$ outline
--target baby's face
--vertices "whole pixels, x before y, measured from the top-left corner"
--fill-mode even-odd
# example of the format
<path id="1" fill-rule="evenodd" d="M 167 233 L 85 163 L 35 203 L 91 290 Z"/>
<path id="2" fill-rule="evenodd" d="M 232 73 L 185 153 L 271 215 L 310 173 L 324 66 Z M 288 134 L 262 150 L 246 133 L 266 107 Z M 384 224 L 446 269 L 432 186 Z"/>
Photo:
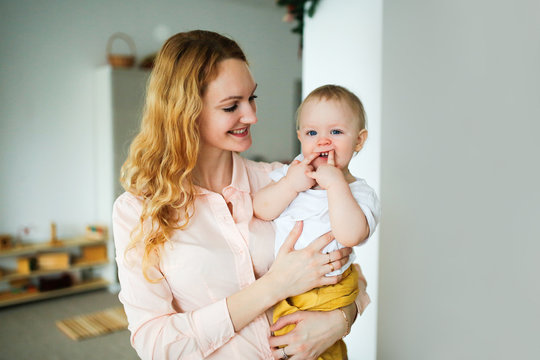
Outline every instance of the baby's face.
<path id="1" fill-rule="evenodd" d="M 311 164 L 316 168 L 322 164 L 326 164 L 329 150 L 334 150 L 335 162 L 337 167 L 341 169 L 345 174 L 348 173 L 348 165 L 355 151 L 359 151 L 363 142 L 358 117 L 354 115 L 349 106 L 342 101 L 335 100 L 313 99 L 305 103 L 302 108 L 299 118 L 299 129 L 297 133 L 299 141 L 301 142 L 302 154 L 306 157 L 313 153 L 319 154 Z"/>

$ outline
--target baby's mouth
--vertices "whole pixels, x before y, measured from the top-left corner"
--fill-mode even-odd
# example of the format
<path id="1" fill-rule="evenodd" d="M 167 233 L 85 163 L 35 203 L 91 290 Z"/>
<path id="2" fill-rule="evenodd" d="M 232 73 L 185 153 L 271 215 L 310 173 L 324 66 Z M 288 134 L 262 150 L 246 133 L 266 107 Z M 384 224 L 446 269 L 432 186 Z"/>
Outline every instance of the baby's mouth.
<path id="1" fill-rule="evenodd" d="M 328 158 L 329 152 L 321 152 L 319 155 L 319 157 Z"/>

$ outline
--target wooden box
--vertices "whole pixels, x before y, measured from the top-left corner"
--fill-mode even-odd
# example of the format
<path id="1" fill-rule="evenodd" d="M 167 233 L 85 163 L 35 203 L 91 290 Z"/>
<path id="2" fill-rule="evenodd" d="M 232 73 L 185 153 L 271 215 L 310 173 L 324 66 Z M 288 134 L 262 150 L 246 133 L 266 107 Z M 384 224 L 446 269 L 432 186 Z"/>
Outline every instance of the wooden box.
<path id="1" fill-rule="evenodd" d="M 70 266 L 70 257 L 69 253 L 58 252 L 60 253 L 49 253 L 39 254 L 37 258 L 37 262 L 39 270 L 57 270 L 68 269 Z"/>
<path id="2" fill-rule="evenodd" d="M 38 288 L 40 292 L 44 291 L 48 291 L 60 289 L 69 287 L 73 285 L 73 280 L 71 276 L 67 273 L 63 273 L 63 274 L 47 276 L 39 277 L 38 280 Z"/>
<path id="3" fill-rule="evenodd" d="M 107 249 L 106 245 L 93 245 L 91 246 L 86 246 L 82 248 L 82 257 L 81 261 L 86 262 L 91 262 L 106 261 L 107 259 Z"/>
<path id="4" fill-rule="evenodd" d="M 32 257 L 21 257 L 17 258 L 17 273 L 22 274 L 28 274 L 32 271 L 37 269 L 37 267 L 36 258 Z"/>
<path id="5" fill-rule="evenodd" d="M 0 234 L 0 250 L 4 250 L 11 249 L 13 246 L 12 240 L 10 235 L 4 234 Z"/>

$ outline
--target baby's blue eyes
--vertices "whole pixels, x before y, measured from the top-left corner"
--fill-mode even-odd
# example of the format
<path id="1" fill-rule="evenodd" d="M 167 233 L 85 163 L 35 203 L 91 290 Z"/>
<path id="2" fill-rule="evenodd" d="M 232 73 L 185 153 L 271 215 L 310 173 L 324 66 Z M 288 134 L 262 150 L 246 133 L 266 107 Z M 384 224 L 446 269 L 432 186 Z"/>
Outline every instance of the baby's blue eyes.
<path id="1" fill-rule="evenodd" d="M 334 129 L 330 131 L 331 136 L 332 135 L 336 135 L 343 134 L 343 131 L 336 129 Z M 315 130 L 310 130 L 306 132 L 306 135 L 310 136 L 314 136 L 318 134 L 317 133 Z"/>

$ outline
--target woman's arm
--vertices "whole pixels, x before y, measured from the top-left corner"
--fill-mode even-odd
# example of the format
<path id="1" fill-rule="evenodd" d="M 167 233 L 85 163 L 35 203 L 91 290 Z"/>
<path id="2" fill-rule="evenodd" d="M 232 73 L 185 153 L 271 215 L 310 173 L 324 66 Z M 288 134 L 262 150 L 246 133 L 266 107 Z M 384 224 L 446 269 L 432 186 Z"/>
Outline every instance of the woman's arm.
<path id="1" fill-rule="evenodd" d="M 319 253 L 321 249 L 333 239 L 330 235 L 323 236 L 307 248 L 293 252 L 294 243 L 301 232 L 301 226 L 297 226 L 287 241 L 268 273 L 250 285 L 237 293 L 191 312 L 180 312 L 173 304 L 173 291 L 165 280 L 152 283 L 147 281 L 142 274 L 142 249 L 135 248 L 125 253 L 132 231 L 138 223 L 140 214 L 140 206 L 134 198 L 122 197 L 115 203 L 113 214 L 113 226 L 121 291 L 119 297 L 127 314 L 132 344 L 142 359 L 156 358 L 163 359 L 185 357 L 204 358 L 228 342 L 235 333 L 277 302 L 291 295 L 295 295 L 315 287 L 338 282 L 340 278 L 323 276 L 331 270 L 332 265 L 327 264 L 328 255 Z M 347 253 L 342 250 L 332 254 L 333 258 L 340 259 L 333 263 L 335 268 L 346 262 L 350 249 Z M 163 276 L 157 265 L 149 269 L 148 274 L 150 278 L 157 279 Z"/>
<path id="2" fill-rule="evenodd" d="M 336 284 L 342 276 L 326 277 L 325 274 L 331 271 L 332 265 L 328 264 L 328 254 L 321 254 L 321 250 L 334 238 L 329 232 L 319 238 L 307 247 L 298 251 L 294 251 L 294 245 L 302 231 L 302 223 L 298 221 L 282 246 L 273 265 L 265 275 L 241 291 L 228 297 L 227 302 L 231 318 L 235 331 L 239 330 L 250 322 L 257 316 L 271 307 L 279 301 L 291 296 L 299 294 L 320 286 Z M 331 254 L 336 258 L 340 258 L 334 262 L 335 268 L 339 268 L 346 262 L 351 251 L 338 252 Z"/>
<path id="3" fill-rule="evenodd" d="M 225 298 L 191 312 L 180 312 L 173 305 L 173 293 L 166 280 L 150 282 L 142 275 L 142 257 L 143 249 L 139 247 L 126 251 L 129 244 L 132 230 L 138 225 L 142 205 L 133 197 L 125 194 L 116 201 L 113 210 L 113 227 L 118 275 L 121 287 L 119 298 L 124 306 L 128 321 L 128 327 L 131 333 L 131 343 L 141 359 L 204 358 L 227 342 L 234 334 L 234 328 L 229 316 Z M 164 276 L 156 265 L 148 268 L 148 276 L 152 279 L 159 279 Z"/>

